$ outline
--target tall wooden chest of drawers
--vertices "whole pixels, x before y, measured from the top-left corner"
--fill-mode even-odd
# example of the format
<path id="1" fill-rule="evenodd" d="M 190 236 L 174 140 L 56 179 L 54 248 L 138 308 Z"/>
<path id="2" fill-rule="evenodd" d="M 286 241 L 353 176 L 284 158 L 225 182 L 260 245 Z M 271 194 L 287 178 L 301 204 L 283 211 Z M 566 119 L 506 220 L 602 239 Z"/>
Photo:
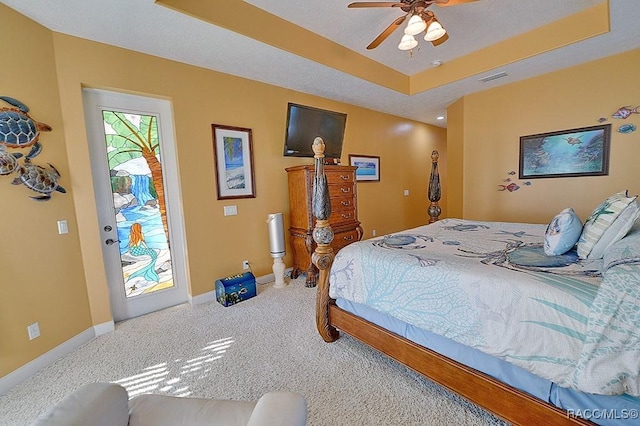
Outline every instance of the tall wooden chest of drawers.
<path id="1" fill-rule="evenodd" d="M 316 285 L 317 270 L 311 261 L 311 256 L 316 246 L 312 236 L 315 221 L 312 210 L 313 183 L 315 171 L 314 164 L 287 168 L 289 193 L 290 213 L 290 240 L 294 258 L 292 277 L 296 278 L 302 273 L 306 273 L 306 285 L 312 287 Z M 355 177 L 355 167 L 351 166 L 325 165 L 324 169 L 327 180 L 331 205 L 331 213 L 329 221 L 334 233 L 334 238 L 331 246 L 335 253 L 343 247 L 362 238 L 363 231 L 358 220 L 357 209 L 357 189 Z"/>

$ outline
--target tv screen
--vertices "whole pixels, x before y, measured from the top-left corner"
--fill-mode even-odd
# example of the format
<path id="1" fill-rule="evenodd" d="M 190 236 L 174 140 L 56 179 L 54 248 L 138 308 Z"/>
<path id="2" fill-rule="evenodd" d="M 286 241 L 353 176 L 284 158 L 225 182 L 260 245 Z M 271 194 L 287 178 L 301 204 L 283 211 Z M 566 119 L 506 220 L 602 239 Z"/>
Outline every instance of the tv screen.
<path id="1" fill-rule="evenodd" d="M 325 158 L 340 158 L 342 149 L 347 115 L 345 114 L 297 104 L 288 103 L 287 124 L 284 151 L 284 156 L 313 157 L 312 143 L 316 137 L 321 137 L 325 144 Z"/>

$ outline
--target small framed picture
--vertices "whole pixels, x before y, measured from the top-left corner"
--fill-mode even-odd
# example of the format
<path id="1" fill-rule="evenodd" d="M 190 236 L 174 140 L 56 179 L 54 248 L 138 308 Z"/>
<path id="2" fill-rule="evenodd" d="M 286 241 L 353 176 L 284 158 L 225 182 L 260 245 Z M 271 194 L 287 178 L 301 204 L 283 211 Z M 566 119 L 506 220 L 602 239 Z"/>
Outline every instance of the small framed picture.
<path id="1" fill-rule="evenodd" d="M 351 166 L 356 166 L 357 168 L 355 172 L 356 177 L 356 181 L 373 182 L 380 181 L 380 156 L 356 155 L 349 154 L 349 162 Z"/>
<path id="2" fill-rule="evenodd" d="M 248 198 L 255 198 L 256 194 L 255 187 L 253 155 L 252 150 L 252 129 L 212 124 L 215 163 L 218 200 L 225 199 Z"/>
<path id="3" fill-rule="evenodd" d="M 520 149 L 519 179 L 594 176 L 608 175 L 609 165 L 609 152 L 611 124 L 579 128 L 520 137 Z"/>

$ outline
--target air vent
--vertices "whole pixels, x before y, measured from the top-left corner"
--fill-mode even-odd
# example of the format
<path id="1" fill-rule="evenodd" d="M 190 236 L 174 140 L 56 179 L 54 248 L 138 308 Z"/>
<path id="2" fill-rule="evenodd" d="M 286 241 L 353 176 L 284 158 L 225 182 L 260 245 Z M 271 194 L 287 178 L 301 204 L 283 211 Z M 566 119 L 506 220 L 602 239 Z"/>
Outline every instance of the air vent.
<path id="1" fill-rule="evenodd" d="M 493 80 L 505 77 L 507 76 L 507 73 L 503 71 L 498 73 L 483 77 L 478 80 L 482 82 L 487 82 Z"/>

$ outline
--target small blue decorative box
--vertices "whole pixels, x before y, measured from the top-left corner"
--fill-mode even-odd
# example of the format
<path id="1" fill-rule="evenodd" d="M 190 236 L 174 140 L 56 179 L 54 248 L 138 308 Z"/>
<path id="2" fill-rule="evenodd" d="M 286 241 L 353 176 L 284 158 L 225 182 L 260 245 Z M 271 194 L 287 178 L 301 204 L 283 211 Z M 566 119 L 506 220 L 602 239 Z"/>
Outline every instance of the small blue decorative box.
<path id="1" fill-rule="evenodd" d="M 219 303 L 226 307 L 240 302 L 253 297 L 257 295 L 255 276 L 250 272 L 244 272 L 246 273 L 239 274 L 216 280 L 215 284 L 216 298 Z"/>

